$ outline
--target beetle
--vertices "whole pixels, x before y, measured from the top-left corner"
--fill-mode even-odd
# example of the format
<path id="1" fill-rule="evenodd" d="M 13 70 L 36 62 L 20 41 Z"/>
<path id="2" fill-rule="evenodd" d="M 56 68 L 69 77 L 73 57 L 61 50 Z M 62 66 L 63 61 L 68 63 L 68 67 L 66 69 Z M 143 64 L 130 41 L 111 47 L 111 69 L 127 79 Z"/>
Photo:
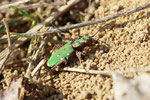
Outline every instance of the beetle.
<path id="1" fill-rule="evenodd" d="M 81 64 L 81 61 L 79 53 L 80 52 L 84 49 L 84 47 L 91 45 L 92 42 L 96 42 L 98 41 L 91 38 L 96 35 L 98 32 L 98 30 L 94 35 L 90 36 L 86 35 L 81 37 L 81 38 L 74 41 L 69 42 L 67 43 L 56 51 L 57 52 L 54 52 L 47 62 L 47 64 L 50 68 L 51 66 L 53 70 L 55 67 L 56 66 L 64 62 L 66 63 L 64 64 L 68 63 L 66 61 L 69 57 L 71 54 L 75 52 Z"/>

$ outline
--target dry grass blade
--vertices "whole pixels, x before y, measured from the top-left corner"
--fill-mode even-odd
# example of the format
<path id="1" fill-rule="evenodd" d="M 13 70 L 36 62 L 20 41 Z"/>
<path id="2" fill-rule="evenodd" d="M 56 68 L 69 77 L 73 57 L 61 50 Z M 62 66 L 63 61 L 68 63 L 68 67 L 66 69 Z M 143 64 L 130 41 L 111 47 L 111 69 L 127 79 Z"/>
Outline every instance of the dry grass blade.
<path id="1" fill-rule="evenodd" d="M 10 36 L 9 28 L 8 24 L 5 19 L 3 19 L 4 25 L 5 25 L 8 38 L 8 47 L 9 45 L 8 49 L 9 47 L 8 51 L 9 50 L 6 55 L 4 59 L 1 60 L 0 65 L 0 69 L 3 67 L 10 55 L 12 51 L 12 46 Z"/>
<path id="2" fill-rule="evenodd" d="M 31 74 L 32 78 L 35 74 L 40 68 L 40 67 L 44 65 L 46 61 L 45 59 L 42 59 L 40 62 L 32 72 Z"/>
<path id="3" fill-rule="evenodd" d="M 5 19 L 4 17 L 3 22 L 5 26 L 8 39 L 8 44 L 10 52 L 12 48 L 11 38 L 10 37 L 10 32 L 8 24 L 6 20 Z"/>
<path id="4" fill-rule="evenodd" d="M 38 2 L 40 3 L 36 3 L 29 5 L 24 6 L 26 7 L 17 7 L 22 10 L 27 10 L 36 8 L 41 7 L 54 6 L 60 6 L 64 4 L 65 3 L 59 2 L 55 2 L 51 3 L 53 2 L 49 3 L 44 3 Z M 0 10 L 0 13 L 6 13 L 12 11 L 10 12 L 14 11 L 14 10 L 7 8 L 9 9 L 6 9 Z"/>
<path id="5" fill-rule="evenodd" d="M 44 34 L 56 33 L 60 31 L 58 30 L 65 31 L 76 28 L 78 28 L 86 26 L 100 23 L 106 21 L 114 19 L 118 17 L 119 17 L 131 14 L 136 12 L 147 8 L 150 7 L 150 4 L 146 4 L 144 5 L 131 10 L 124 12 L 114 15 L 110 15 L 94 21 L 91 21 L 82 23 L 74 24 L 67 26 L 61 27 L 57 29 L 55 28 L 56 29 L 51 29 L 47 31 L 40 32 L 36 32 L 32 33 L 33 32 L 29 33 L 31 32 L 25 33 L 24 34 L 32 35 L 37 34 L 37 35 Z"/>
<path id="6" fill-rule="evenodd" d="M 27 2 L 31 0 L 23 0 L 13 3 L 4 5 L 0 7 L 0 11 L 5 9 L 11 6 L 16 6 L 20 4 L 26 3 Z"/>

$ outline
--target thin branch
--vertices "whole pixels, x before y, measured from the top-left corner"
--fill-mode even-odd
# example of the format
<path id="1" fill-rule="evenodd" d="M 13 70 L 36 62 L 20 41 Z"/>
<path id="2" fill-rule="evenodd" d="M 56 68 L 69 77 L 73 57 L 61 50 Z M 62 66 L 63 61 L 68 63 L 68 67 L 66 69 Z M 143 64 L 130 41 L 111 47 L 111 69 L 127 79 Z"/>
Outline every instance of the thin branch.
<path id="1" fill-rule="evenodd" d="M 0 11 L 5 9 L 11 6 L 16 6 L 27 2 L 31 0 L 20 0 L 20 1 L 13 3 L 4 5 L 0 7 Z"/>
<path id="2" fill-rule="evenodd" d="M 64 26 L 57 29 L 55 28 L 56 29 L 51 29 L 47 31 L 30 33 L 30 32 L 25 33 L 23 34 L 32 35 L 36 35 L 34 34 L 38 35 L 45 34 L 56 33 L 60 31 L 58 30 L 65 31 L 76 28 L 78 28 L 86 26 L 100 23 L 106 21 L 110 20 L 123 16 L 128 15 L 134 13 L 138 11 L 140 11 L 149 7 L 150 7 L 150 3 L 148 4 L 146 4 L 144 5 L 131 10 L 123 12 L 120 13 L 115 15 L 111 15 L 104 17 L 100 19 L 94 20 L 96 21 L 91 21 L 82 23 L 74 24 L 68 26 Z"/>
<path id="3" fill-rule="evenodd" d="M 36 3 L 29 5 L 24 6 L 26 7 L 17 7 L 22 10 L 27 10 L 36 8 L 41 7 L 54 6 L 58 6 L 59 5 L 60 6 L 64 4 L 63 2 L 54 2 L 48 3 L 42 2 L 44 3 L 38 2 L 40 3 Z M 8 8 L 6 9 L 0 10 L 0 13 L 3 13 L 15 11 L 10 8 Z"/>
<path id="4" fill-rule="evenodd" d="M 118 70 L 120 71 L 116 70 L 117 71 L 110 70 L 104 71 L 94 70 L 90 70 L 75 68 L 67 68 L 67 67 L 63 69 L 60 69 L 60 71 L 64 71 L 75 72 L 85 73 L 90 74 L 97 74 L 108 75 L 112 75 L 112 73 L 117 72 L 123 74 L 130 73 L 143 72 L 150 72 L 150 70 L 149 69 L 145 69 L 141 70 L 143 69 L 135 70 L 123 70 L 125 71 Z"/>

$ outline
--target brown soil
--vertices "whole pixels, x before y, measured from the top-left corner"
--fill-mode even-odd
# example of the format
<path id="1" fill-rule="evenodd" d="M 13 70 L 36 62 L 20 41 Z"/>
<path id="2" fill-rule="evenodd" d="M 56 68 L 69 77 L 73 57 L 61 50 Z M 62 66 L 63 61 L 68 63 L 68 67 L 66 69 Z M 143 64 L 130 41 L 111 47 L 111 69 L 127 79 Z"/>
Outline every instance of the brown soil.
<path id="1" fill-rule="evenodd" d="M 97 31 L 100 28 L 99 34 L 93 38 L 97 40 L 100 40 L 98 44 L 94 44 L 91 46 L 85 48 L 86 56 L 85 54 L 82 60 L 82 64 L 79 64 L 78 58 L 72 61 L 67 67 L 76 68 L 100 70 L 129 70 L 144 69 L 150 67 L 150 30 L 150 8 L 137 12 L 130 15 L 125 16 L 95 25 L 87 26 L 80 29 L 81 36 L 86 34 L 91 35 Z M 75 99 L 76 100 L 109 100 L 113 99 L 114 95 L 113 88 L 113 81 L 110 76 L 98 75 L 85 74 L 73 72 L 60 72 L 52 75 L 49 73 L 40 77 L 35 83 L 39 84 L 42 84 L 43 88 L 37 86 L 37 90 L 34 95 L 36 95 L 38 99 L 45 99 L 49 100 L 53 99 L 57 100 L 58 99 L 71 100 Z M 100 0 L 98 8 L 93 8 L 89 9 L 88 13 L 85 17 L 85 21 L 93 20 L 96 19 L 101 18 L 108 15 L 114 14 L 132 9 L 142 5 L 150 3 L 150 0 Z M 74 29 L 69 32 L 71 32 L 73 38 L 78 38 L 78 32 Z M 28 88 L 27 91 L 26 99 L 32 98 L 33 93 L 28 91 L 33 91 Z M 132 78 L 140 74 L 141 73 L 129 73 L 124 76 Z M 15 72 L 10 72 L 10 66 L 4 71 L 11 74 L 10 76 L 15 76 Z M 42 71 L 46 70 L 43 66 Z M 89 16 L 94 16 L 90 18 Z M 6 78 L 10 78 L 5 76 L 4 76 Z"/>

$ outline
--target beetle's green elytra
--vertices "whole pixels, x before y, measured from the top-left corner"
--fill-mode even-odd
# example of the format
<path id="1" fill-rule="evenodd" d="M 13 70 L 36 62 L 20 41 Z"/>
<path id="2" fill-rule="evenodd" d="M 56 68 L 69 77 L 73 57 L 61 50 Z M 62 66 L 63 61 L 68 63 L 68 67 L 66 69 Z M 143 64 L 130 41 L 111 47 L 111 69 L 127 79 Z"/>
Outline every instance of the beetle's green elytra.
<path id="1" fill-rule="evenodd" d="M 52 54 L 52 55 L 49 59 L 47 63 L 48 66 L 50 67 L 54 67 L 56 65 L 65 58 L 69 56 L 73 51 L 74 53 L 74 50 L 71 44 L 73 42 L 69 42 L 67 43 L 62 47 Z"/>
<path id="2" fill-rule="evenodd" d="M 79 39 L 75 40 L 72 44 L 74 48 L 78 47 L 83 46 L 83 43 L 87 43 L 88 40 L 90 40 L 89 36 L 84 36 Z"/>
<path id="3" fill-rule="evenodd" d="M 79 56 L 78 55 L 78 51 L 82 51 L 84 47 L 90 45 L 92 41 L 91 37 L 87 36 L 85 36 L 81 37 L 81 38 L 76 40 L 73 42 L 69 42 L 67 43 L 62 47 L 52 54 L 52 55 L 49 59 L 47 63 L 48 66 L 50 67 L 54 67 L 60 64 L 74 52 L 76 52 L 78 59 L 80 60 Z"/>

